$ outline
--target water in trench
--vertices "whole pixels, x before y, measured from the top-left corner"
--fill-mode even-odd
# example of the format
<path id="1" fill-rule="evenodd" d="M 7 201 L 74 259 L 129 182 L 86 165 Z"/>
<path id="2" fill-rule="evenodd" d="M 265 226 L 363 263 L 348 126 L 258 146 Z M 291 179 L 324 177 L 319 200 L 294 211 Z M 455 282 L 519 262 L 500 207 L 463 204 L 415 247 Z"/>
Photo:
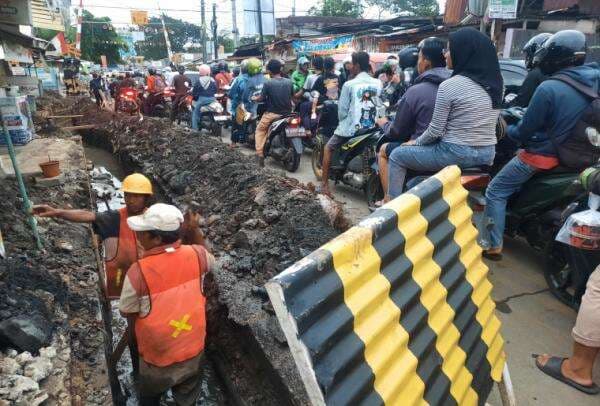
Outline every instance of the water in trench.
<path id="1" fill-rule="evenodd" d="M 101 198 L 96 202 L 97 211 L 104 211 L 108 209 L 117 209 L 124 204 L 122 196 L 118 191 L 120 184 L 126 173 L 115 156 L 101 148 L 85 145 L 86 158 L 94 164 L 94 169 L 92 173 L 92 188 L 96 190 L 96 195 L 105 195 Z M 215 406 L 229 404 L 224 384 L 220 380 L 211 361 L 208 357 L 201 374 L 202 383 L 201 390 L 197 405 Z M 137 399 L 131 359 L 129 352 L 126 348 L 117 366 L 117 372 L 123 393 L 127 396 L 127 406 L 134 406 L 139 404 Z M 113 301 L 111 305 L 113 349 L 117 344 L 126 329 L 126 321 L 120 314 L 118 310 L 118 301 Z M 163 404 L 175 404 L 169 392 L 163 399 Z"/>

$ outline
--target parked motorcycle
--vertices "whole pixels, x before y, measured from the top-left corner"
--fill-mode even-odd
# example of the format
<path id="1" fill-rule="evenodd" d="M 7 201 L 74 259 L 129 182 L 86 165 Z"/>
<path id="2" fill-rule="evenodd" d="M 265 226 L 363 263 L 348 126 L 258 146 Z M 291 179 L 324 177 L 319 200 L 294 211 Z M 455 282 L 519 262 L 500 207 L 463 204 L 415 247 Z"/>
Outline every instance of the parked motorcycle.
<path id="1" fill-rule="evenodd" d="M 275 121 L 270 125 L 267 136 L 267 140 L 264 149 L 264 157 L 270 156 L 280 161 L 288 172 L 294 172 L 298 169 L 303 150 L 302 139 L 307 136 L 305 130 L 300 124 L 300 118 L 293 113 Z"/>
<path id="2" fill-rule="evenodd" d="M 139 114 L 140 110 L 140 105 L 138 101 L 138 92 L 135 88 L 129 87 L 121 88 L 118 93 L 117 105 L 117 109 L 122 112 L 127 114 L 134 115 Z"/>
<path id="3" fill-rule="evenodd" d="M 202 114 L 201 117 L 201 121 L 199 125 L 201 129 L 203 128 L 208 130 L 210 134 L 221 139 L 223 123 L 229 119 L 227 114 L 224 110 L 221 104 L 217 101 L 214 101 L 209 104 L 201 106 L 200 110 Z"/>

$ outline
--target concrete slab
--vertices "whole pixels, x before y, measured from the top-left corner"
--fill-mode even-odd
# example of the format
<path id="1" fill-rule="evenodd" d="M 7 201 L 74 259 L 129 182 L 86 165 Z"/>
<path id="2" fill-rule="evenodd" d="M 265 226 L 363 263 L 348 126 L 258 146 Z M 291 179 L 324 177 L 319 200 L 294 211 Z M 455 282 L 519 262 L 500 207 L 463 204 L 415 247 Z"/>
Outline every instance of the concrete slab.
<path id="1" fill-rule="evenodd" d="M 80 145 L 80 137 L 73 137 L 73 139 L 57 138 L 38 138 L 23 146 L 15 146 L 19 168 L 25 178 L 41 175 L 41 170 L 37 164 L 47 161 L 49 156 L 52 160 L 56 160 L 60 161 L 61 172 L 68 172 L 75 168 L 81 168 L 84 163 L 83 158 L 82 149 Z M 0 175 L 4 177 L 14 177 L 14 171 L 6 146 L 0 149 Z"/>

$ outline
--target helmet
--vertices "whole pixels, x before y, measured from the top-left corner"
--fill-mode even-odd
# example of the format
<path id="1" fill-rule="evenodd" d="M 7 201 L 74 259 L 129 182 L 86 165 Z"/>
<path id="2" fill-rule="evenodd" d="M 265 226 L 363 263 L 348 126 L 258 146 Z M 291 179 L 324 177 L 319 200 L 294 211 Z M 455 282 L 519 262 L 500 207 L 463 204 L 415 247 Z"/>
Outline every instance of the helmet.
<path id="1" fill-rule="evenodd" d="M 248 71 L 248 59 L 244 59 L 240 64 L 240 70 L 242 74 L 246 73 L 247 75 Z"/>
<path id="2" fill-rule="evenodd" d="M 123 180 L 122 187 L 122 191 L 126 193 L 145 194 L 152 195 L 153 193 L 152 185 L 149 179 L 143 175 L 138 173 L 135 173 L 128 176 Z"/>
<path id="3" fill-rule="evenodd" d="M 579 31 L 573 30 L 564 30 L 558 32 L 547 39 L 545 43 L 536 51 L 533 62 L 534 66 L 538 65 L 544 74 L 550 75 L 561 69 L 572 66 L 578 66 L 583 64 L 587 54 L 586 39 L 584 34 Z"/>
<path id="4" fill-rule="evenodd" d="M 262 64 L 260 60 L 256 58 L 251 58 L 247 60 L 247 71 L 250 76 L 256 75 L 262 71 Z"/>
<path id="5" fill-rule="evenodd" d="M 215 74 L 219 73 L 218 64 L 216 63 L 211 63 L 210 67 L 211 75 L 217 75 Z"/>
<path id="6" fill-rule="evenodd" d="M 525 55 L 525 59 L 526 67 L 530 69 L 534 68 L 533 60 L 535 52 L 553 35 L 549 33 L 540 33 L 531 38 L 523 47 L 522 51 Z"/>
<path id="7" fill-rule="evenodd" d="M 412 67 L 412 68 L 416 67 L 418 59 L 418 54 L 419 50 L 417 47 L 411 46 L 405 48 L 400 51 L 398 55 L 399 59 L 399 64 L 402 69 Z"/>
<path id="8" fill-rule="evenodd" d="M 302 66 L 303 65 L 308 64 L 310 63 L 307 57 L 303 56 L 299 58 L 298 57 L 297 64 L 298 66 Z"/>
<path id="9" fill-rule="evenodd" d="M 148 68 L 148 74 L 151 75 L 155 75 L 156 73 L 156 69 L 152 67 Z"/>
<path id="10" fill-rule="evenodd" d="M 209 76 L 211 73 L 211 69 L 209 65 L 203 64 L 199 66 L 199 76 Z"/>
<path id="11" fill-rule="evenodd" d="M 228 69 L 227 63 L 223 61 L 219 62 L 217 66 L 218 66 L 218 71 L 221 72 L 227 71 Z"/>
<path id="12" fill-rule="evenodd" d="M 238 76 L 241 72 L 241 70 L 239 66 L 237 66 L 233 68 L 232 73 L 234 76 Z"/>
<path id="13" fill-rule="evenodd" d="M 181 65 L 177 68 L 178 73 L 182 75 L 183 75 L 185 71 L 185 67 Z"/>

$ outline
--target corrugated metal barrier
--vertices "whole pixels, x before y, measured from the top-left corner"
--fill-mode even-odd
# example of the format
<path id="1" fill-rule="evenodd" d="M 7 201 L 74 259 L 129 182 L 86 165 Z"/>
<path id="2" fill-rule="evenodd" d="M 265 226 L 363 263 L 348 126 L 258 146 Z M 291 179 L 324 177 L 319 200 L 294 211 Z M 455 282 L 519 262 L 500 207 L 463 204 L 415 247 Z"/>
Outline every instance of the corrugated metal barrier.
<path id="1" fill-rule="evenodd" d="M 499 320 L 495 314 L 487 268 L 481 260 L 481 250 L 476 242 L 477 231 L 471 224 L 471 212 L 466 201 L 467 191 L 461 186 L 459 167 L 449 167 L 378 210 L 360 223 L 300 261 L 267 283 L 268 292 L 313 405 L 379 405 L 471 405 L 484 404 L 494 381 L 500 381 L 505 361 Z"/>

